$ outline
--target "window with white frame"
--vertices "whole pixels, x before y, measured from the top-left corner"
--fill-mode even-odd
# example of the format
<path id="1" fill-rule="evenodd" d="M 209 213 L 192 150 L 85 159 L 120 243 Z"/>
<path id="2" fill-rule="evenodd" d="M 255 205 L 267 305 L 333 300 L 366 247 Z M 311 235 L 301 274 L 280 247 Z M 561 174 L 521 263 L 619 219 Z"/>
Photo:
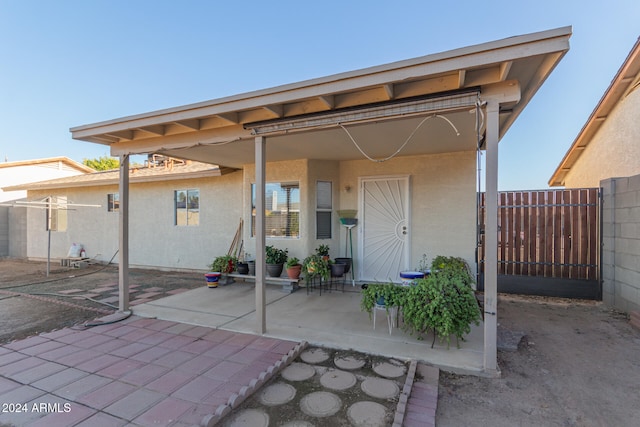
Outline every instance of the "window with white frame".
<path id="1" fill-rule="evenodd" d="M 175 225 L 182 226 L 195 226 L 199 225 L 199 189 L 187 189 L 185 190 L 176 190 L 174 194 L 175 220 Z"/>
<path id="2" fill-rule="evenodd" d="M 316 186 L 316 239 L 332 239 L 332 182 L 328 181 L 317 181 Z"/>
<path id="3" fill-rule="evenodd" d="M 119 211 L 119 193 L 111 193 L 107 195 L 107 211 L 110 212 L 115 212 Z"/>
<path id="4" fill-rule="evenodd" d="M 265 184 L 265 233 L 267 238 L 300 238 L 300 190 L 298 182 L 285 182 L 281 183 L 269 183 Z M 251 187 L 252 201 L 252 212 L 251 235 L 255 237 L 256 195 L 256 187 L 253 183 Z"/>

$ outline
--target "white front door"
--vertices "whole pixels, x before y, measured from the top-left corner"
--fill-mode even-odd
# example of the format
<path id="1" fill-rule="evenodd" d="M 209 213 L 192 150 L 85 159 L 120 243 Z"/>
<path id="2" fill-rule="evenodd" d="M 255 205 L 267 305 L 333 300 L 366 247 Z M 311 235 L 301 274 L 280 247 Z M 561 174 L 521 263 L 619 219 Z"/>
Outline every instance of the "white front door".
<path id="1" fill-rule="evenodd" d="M 391 177 L 360 178 L 360 208 L 359 251 L 360 264 L 359 269 L 359 280 L 382 282 L 400 282 L 399 272 L 408 269 L 408 260 L 410 260 L 409 223 L 409 198 L 410 194 L 409 183 L 409 176 L 395 176 Z"/>

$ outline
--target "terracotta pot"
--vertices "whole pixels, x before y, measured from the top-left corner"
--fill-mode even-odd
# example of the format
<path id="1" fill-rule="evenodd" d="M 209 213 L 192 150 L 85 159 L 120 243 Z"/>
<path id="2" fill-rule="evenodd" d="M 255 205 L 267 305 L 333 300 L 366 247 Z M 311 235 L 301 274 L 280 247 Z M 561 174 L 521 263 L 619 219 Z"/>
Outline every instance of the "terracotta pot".
<path id="1" fill-rule="evenodd" d="M 300 264 L 287 268 L 287 274 L 290 279 L 298 279 L 301 273 L 301 268 L 303 267 Z"/>

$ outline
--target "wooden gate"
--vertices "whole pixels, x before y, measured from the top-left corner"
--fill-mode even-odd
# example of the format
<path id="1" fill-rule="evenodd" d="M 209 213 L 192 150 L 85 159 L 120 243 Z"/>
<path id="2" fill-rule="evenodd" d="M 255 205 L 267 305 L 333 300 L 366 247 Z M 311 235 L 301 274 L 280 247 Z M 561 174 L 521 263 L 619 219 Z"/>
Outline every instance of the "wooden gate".
<path id="1" fill-rule="evenodd" d="M 498 291 L 503 292 L 576 298 L 601 299 L 600 272 L 600 193 L 598 188 L 505 192 L 499 192 L 498 223 Z M 479 203 L 479 236 L 478 241 L 479 281 L 482 290 L 484 270 L 484 244 L 485 194 L 481 192 Z"/>

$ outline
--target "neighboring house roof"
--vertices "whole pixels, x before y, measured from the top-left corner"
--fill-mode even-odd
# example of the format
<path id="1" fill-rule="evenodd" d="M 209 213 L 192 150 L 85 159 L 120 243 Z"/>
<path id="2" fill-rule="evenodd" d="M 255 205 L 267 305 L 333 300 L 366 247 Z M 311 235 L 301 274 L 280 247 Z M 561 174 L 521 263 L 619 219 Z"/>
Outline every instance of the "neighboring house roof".
<path id="1" fill-rule="evenodd" d="M 216 165 L 188 161 L 186 162 L 173 162 L 170 166 L 166 166 L 151 167 L 147 166 L 130 168 L 130 183 L 174 180 L 183 179 L 191 179 L 209 177 L 216 177 L 234 171 L 228 168 L 221 168 Z M 53 189 L 77 187 L 87 187 L 105 185 L 118 184 L 119 180 L 119 169 L 95 172 L 89 174 L 72 176 L 49 180 L 12 186 L 2 189 L 6 191 Z"/>
<path id="2" fill-rule="evenodd" d="M 551 177 L 548 183 L 551 186 L 563 186 L 565 178 L 595 135 L 607 119 L 609 115 L 620 101 L 624 99 L 629 93 L 640 85 L 640 37 L 635 44 L 606 91 L 593 111 L 587 121 L 558 166 Z"/>
<path id="3" fill-rule="evenodd" d="M 161 153 L 169 156 L 194 159 L 239 168 L 254 162 L 254 146 L 248 142 L 255 138 L 256 127 L 268 121 L 313 118 L 335 112 L 343 115 L 375 106 L 390 109 L 414 100 L 443 100 L 422 114 L 447 112 L 449 118 L 461 131 L 453 133 L 449 126 L 429 126 L 429 144 L 408 144 L 403 151 L 403 156 L 476 149 L 475 117 L 468 112 L 474 109 L 478 93 L 504 92 L 509 88 L 518 93 L 518 98 L 501 104 L 499 133 L 503 135 L 532 98 L 569 48 L 570 26 L 542 32 L 529 34 L 425 56 L 203 102 L 135 115 L 71 128 L 72 138 L 111 146 L 111 155 L 126 154 Z M 270 137 L 269 160 L 274 161 L 302 158 L 327 159 L 357 159 L 363 157 L 335 124 L 332 128 L 292 137 L 293 133 L 285 132 Z M 376 157 L 389 152 L 389 135 L 407 135 L 419 126 L 414 109 L 406 113 L 397 113 L 381 127 L 360 126 L 360 140 L 367 141 L 368 152 Z M 464 100 L 452 99 L 451 94 L 467 95 Z"/>
<path id="4" fill-rule="evenodd" d="M 9 168 L 50 164 L 58 168 L 76 169 L 77 170 L 84 173 L 88 173 L 95 172 L 95 170 L 64 156 L 54 157 L 19 161 L 15 161 L 0 163 L 0 169 Z"/>
<path id="5" fill-rule="evenodd" d="M 0 202 L 5 202 L 26 197 L 26 191 L 18 190 L 19 186 L 34 182 L 96 172 L 91 168 L 63 156 L 46 158 L 0 163 L 0 187 L 13 188 L 17 190 L 4 190 L 0 189 Z"/>

